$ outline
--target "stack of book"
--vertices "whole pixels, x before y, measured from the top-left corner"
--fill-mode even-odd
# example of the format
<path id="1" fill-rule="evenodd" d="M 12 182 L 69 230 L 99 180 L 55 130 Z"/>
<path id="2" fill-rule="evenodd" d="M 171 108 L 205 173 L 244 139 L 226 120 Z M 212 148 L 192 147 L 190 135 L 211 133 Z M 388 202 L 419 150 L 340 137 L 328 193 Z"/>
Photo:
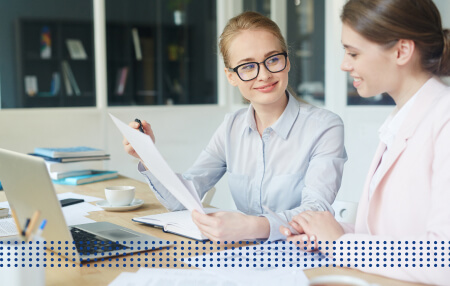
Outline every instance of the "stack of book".
<path id="1" fill-rule="evenodd" d="M 31 155 L 40 157 L 44 159 L 51 178 L 55 184 L 77 185 L 100 181 L 115 178 L 118 176 L 117 171 L 108 171 L 103 169 L 103 160 L 109 160 L 110 156 L 104 150 L 81 146 L 80 147 L 58 148 L 35 148 L 33 153 Z"/>

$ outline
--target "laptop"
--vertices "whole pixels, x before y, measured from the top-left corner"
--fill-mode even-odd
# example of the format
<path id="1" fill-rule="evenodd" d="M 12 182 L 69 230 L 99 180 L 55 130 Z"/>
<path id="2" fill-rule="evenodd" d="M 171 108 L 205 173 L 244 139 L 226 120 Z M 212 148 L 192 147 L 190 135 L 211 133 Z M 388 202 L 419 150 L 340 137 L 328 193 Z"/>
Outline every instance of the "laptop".
<path id="1" fill-rule="evenodd" d="M 47 248 L 59 255 L 66 257 L 66 261 L 78 262 L 83 261 L 96 261 L 100 258 L 115 256 L 161 248 L 168 246 L 171 242 L 141 233 L 132 230 L 109 222 L 99 222 L 75 225 L 69 227 L 66 222 L 52 182 L 43 159 L 7 150 L 0 148 L 0 180 L 11 208 L 15 210 L 19 223 L 24 226 L 27 218 L 31 218 L 35 211 L 40 210 L 40 217 L 37 225 L 39 226 L 43 219 L 47 219 L 47 223 L 41 235 L 47 243 Z"/>

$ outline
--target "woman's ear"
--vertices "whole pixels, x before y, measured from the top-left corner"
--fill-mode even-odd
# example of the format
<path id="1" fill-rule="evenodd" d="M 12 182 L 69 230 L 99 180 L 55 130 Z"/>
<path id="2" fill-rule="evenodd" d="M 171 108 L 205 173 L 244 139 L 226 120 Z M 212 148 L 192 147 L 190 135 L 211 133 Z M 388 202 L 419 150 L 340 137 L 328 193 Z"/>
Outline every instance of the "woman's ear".
<path id="1" fill-rule="evenodd" d="M 396 45 L 396 60 L 398 64 L 403 66 L 404 65 L 410 62 L 414 54 L 415 50 L 415 44 L 413 40 L 400 39 Z"/>
<path id="2" fill-rule="evenodd" d="M 231 72 L 228 70 L 229 69 L 225 67 L 224 70 L 229 83 L 233 86 L 237 86 L 236 76 L 235 78 L 234 73 L 235 72 Z"/>

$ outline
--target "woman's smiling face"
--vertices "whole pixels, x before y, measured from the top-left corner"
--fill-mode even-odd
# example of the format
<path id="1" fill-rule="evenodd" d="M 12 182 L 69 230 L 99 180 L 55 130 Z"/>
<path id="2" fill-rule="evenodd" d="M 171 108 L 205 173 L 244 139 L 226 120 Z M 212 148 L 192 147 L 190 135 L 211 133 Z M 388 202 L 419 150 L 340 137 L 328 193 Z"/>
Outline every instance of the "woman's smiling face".
<path id="1" fill-rule="evenodd" d="M 272 73 L 268 71 L 264 64 L 260 64 L 259 74 L 255 79 L 248 81 L 242 81 L 235 72 L 231 72 L 225 67 L 226 74 L 229 81 L 233 86 L 237 86 L 244 97 L 251 102 L 253 106 L 260 105 L 269 105 L 277 102 L 285 96 L 285 91 L 288 84 L 288 73 L 290 69 L 290 65 L 289 58 L 287 58 L 286 68 L 282 71 L 277 73 Z M 283 52 L 280 44 L 278 38 L 268 31 L 262 30 L 244 30 L 231 41 L 229 50 L 230 60 L 230 69 L 247 62 L 261 62 L 273 55 Z"/>
<path id="2" fill-rule="evenodd" d="M 395 61 L 396 55 L 395 46 L 391 48 L 386 49 L 380 45 L 367 40 L 346 24 L 344 22 L 342 30 L 342 43 L 345 49 L 345 55 L 341 65 L 343 71 L 349 72 L 350 76 L 354 78 L 353 85 L 357 90 L 360 96 L 365 97 L 372 97 L 385 92 L 389 93 L 396 88 L 396 82 Z"/>

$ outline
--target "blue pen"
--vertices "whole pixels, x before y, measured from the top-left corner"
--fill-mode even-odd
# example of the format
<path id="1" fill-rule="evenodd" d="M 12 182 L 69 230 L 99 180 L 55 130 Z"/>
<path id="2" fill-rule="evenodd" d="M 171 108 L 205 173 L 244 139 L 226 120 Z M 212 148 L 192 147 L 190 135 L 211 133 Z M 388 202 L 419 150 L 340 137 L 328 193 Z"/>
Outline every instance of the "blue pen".
<path id="1" fill-rule="evenodd" d="M 45 228 L 47 221 L 45 218 L 41 223 L 40 227 L 38 229 L 34 235 L 33 236 L 32 240 L 38 244 L 41 243 L 43 243 L 44 239 L 41 236 L 42 233 L 44 228 Z"/>
<path id="2" fill-rule="evenodd" d="M 136 117 L 135 122 L 139 123 L 139 128 L 140 132 L 145 133 L 143 129 L 141 121 L 137 118 Z"/>
<path id="3" fill-rule="evenodd" d="M 36 236 L 40 237 L 40 236 L 42 233 L 44 228 L 45 228 L 47 221 L 48 220 L 44 219 L 41 224 L 35 235 Z"/>

